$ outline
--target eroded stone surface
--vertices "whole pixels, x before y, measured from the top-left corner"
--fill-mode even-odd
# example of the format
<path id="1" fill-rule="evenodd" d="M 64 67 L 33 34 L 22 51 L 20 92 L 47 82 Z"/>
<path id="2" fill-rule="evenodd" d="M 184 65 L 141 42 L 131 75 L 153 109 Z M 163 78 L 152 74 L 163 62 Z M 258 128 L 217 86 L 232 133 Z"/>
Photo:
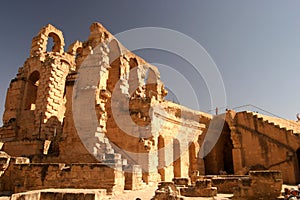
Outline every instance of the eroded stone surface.
<path id="1" fill-rule="evenodd" d="M 120 192 L 125 189 L 137 190 L 152 182 L 170 182 L 174 178 L 182 181 L 190 178 L 192 183 L 196 183 L 201 176 L 226 174 L 245 175 L 251 170 L 280 170 L 285 183 L 294 184 L 300 181 L 299 165 L 300 150 L 299 123 L 267 116 L 251 112 L 237 112 L 230 110 L 223 114 L 214 116 L 206 113 L 189 109 L 185 107 L 165 100 L 167 93 L 157 68 L 126 49 L 99 23 L 93 23 L 90 28 L 90 34 L 86 42 L 76 41 L 70 45 L 66 53 L 63 33 L 52 25 L 44 26 L 33 39 L 30 54 L 8 88 L 3 119 L 3 125 L 0 129 L 0 150 L 8 154 L 1 153 L 3 169 L 0 179 L 0 191 L 24 191 L 41 188 L 41 184 L 33 181 L 31 185 L 26 184 L 20 174 L 28 173 L 28 177 L 44 177 L 40 166 L 47 167 L 59 166 L 54 174 L 66 167 L 79 164 L 86 168 L 92 165 L 121 166 L 120 176 L 113 176 L 105 174 L 103 178 L 112 177 L 111 183 L 118 183 L 121 187 L 114 187 Z M 223 191 L 232 192 L 226 183 L 236 186 L 236 180 L 226 181 L 211 179 Z M 7 159 L 27 156 L 32 164 L 28 164 L 28 159 L 18 158 L 14 164 L 7 164 Z M 53 39 L 54 45 L 50 51 L 47 45 L 49 37 Z M 2 184 L 10 178 L 14 179 L 14 183 Z M 14 176 L 7 170 L 17 171 Z M 36 169 L 37 173 L 31 172 L 30 167 Z M 88 186 L 82 181 L 81 187 Z"/>

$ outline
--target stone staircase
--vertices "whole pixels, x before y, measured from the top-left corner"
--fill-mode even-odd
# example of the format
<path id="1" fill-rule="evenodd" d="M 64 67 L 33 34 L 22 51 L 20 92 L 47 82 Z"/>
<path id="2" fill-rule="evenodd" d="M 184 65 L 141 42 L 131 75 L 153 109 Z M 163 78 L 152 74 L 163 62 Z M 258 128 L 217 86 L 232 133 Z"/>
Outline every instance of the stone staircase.
<path id="1" fill-rule="evenodd" d="M 127 160 L 127 159 L 122 158 L 122 155 L 118 153 L 116 153 L 109 140 L 103 132 L 101 128 L 99 127 L 97 127 L 97 131 L 95 133 L 95 137 L 98 138 L 98 142 L 96 143 L 96 147 L 94 147 L 94 156 L 101 162 L 109 165 L 110 164 L 116 164 L 121 165 L 124 167 L 128 165 Z"/>
<path id="2" fill-rule="evenodd" d="M 247 114 L 253 116 L 258 119 L 264 121 L 264 122 L 272 125 L 280 129 L 282 129 L 286 131 L 290 131 L 295 135 L 299 135 L 300 133 L 300 123 L 290 120 L 283 119 L 281 118 L 273 117 L 269 116 L 254 112 L 249 111 L 245 111 Z"/>
<path id="3" fill-rule="evenodd" d="M 100 162 L 112 167 L 116 166 L 116 167 L 121 165 L 124 172 L 125 178 L 125 189 L 130 190 L 138 190 L 144 187 L 146 185 L 145 184 L 142 179 L 142 169 L 140 165 L 135 165 L 127 163 L 127 159 L 123 158 L 122 154 L 118 153 L 116 153 L 116 150 L 112 147 L 116 145 L 112 144 L 100 127 L 97 127 L 97 129 L 95 133 L 95 137 L 99 140 L 94 148 L 94 155 Z"/>

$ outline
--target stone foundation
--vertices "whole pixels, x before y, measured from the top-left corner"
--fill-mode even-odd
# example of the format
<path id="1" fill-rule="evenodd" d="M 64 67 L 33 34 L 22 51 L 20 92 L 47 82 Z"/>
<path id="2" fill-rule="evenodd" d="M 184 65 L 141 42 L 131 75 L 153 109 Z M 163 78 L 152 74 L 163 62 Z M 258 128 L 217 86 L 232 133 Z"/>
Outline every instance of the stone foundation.
<path id="1" fill-rule="evenodd" d="M 240 179 L 237 188 L 235 188 L 234 193 L 233 199 L 236 200 L 247 200 L 268 199 L 274 199 L 281 195 L 280 194 L 282 188 L 282 184 L 283 182 L 281 172 L 277 171 L 250 171 L 249 177 Z"/>
<path id="2" fill-rule="evenodd" d="M 68 199 L 73 200 L 77 199 L 84 200 L 100 200 L 105 199 L 106 194 L 106 190 L 99 190 L 79 189 L 48 189 L 44 190 L 38 190 L 29 192 L 13 194 L 10 200 L 33 200 L 31 199 L 38 200 L 64 200 Z"/>
<path id="3" fill-rule="evenodd" d="M 189 186 L 185 188 L 181 188 L 180 192 L 181 194 L 181 195 L 189 197 L 212 197 L 217 195 L 217 189 L 216 187 L 212 187 L 212 184 L 210 179 L 205 179 L 201 180 L 197 180 L 195 184 L 196 185 Z"/>
<path id="4" fill-rule="evenodd" d="M 1 181 L 6 184 L 2 185 L 1 191 L 11 191 L 14 193 L 22 192 L 39 189 L 54 188 L 72 188 L 101 189 L 105 189 L 108 194 L 121 194 L 124 190 L 124 185 L 125 181 L 123 172 L 121 166 L 109 166 L 102 164 L 73 164 L 69 165 L 61 164 L 15 164 L 10 166 Z"/>

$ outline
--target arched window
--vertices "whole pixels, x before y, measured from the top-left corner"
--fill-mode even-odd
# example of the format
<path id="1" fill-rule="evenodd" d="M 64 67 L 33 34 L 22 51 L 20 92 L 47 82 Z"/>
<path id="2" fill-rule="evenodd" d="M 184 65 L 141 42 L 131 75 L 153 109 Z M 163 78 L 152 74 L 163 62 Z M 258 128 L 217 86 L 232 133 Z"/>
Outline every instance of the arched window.
<path id="1" fill-rule="evenodd" d="M 38 35 L 33 38 L 32 43 L 31 51 L 31 55 L 35 56 L 41 54 L 41 53 L 52 52 L 56 52 L 63 53 L 64 51 L 64 38 L 62 32 L 50 24 L 47 25 L 40 30 Z"/>
<path id="2" fill-rule="evenodd" d="M 108 90 L 112 93 L 116 85 L 120 78 L 121 73 L 120 64 L 121 66 L 120 57 L 120 49 L 118 44 L 116 40 L 112 40 L 109 44 L 109 50 L 110 48 L 109 55 L 109 63 L 111 68 L 109 70 L 109 76 L 107 82 L 107 86 Z"/>
<path id="3" fill-rule="evenodd" d="M 109 60 L 110 64 L 116 61 L 117 60 L 119 60 L 121 53 L 119 45 L 117 41 L 116 40 L 112 40 L 111 42 L 110 40 L 109 47 Z"/>
<path id="4" fill-rule="evenodd" d="M 39 84 L 40 74 L 38 71 L 35 71 L 30 74 L 30 75 L 27 82 L 26 91 L 25 96 L 26 94 L 25 101 L 25 109 L 28 110 L 35 110 L 35 106 L 37 97 L 37 93 Z"/>

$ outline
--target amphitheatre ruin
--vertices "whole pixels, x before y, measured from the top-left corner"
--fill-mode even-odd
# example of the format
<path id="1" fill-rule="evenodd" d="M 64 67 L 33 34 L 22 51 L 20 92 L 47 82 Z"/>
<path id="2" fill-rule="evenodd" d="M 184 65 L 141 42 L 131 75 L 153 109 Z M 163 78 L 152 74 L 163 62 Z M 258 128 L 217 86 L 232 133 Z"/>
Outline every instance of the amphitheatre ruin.
<path id="1" fill-rule="evenodd" d="M 110 195 L 120 195 L 126 190 L 138 191 L 149 185 L 158 184 L 158 188 L 152 195 L 154 199 L 180 199 L 188 197 L 212 197 L 219 193 L 233 193 L 233 199 L 257 199 L 257 195 L 264 194 L 265 199 L 274 199 L 280 195 L 282 184 L 300 184 L 300 126 L 298 122 L 261 114 L 255 112 L 228 110 L 224 113 L 215 115 L 191 109 L 164 99 L 168 92 L 160 78 L 159 70 L 128 50 L 110 33 L 99 23 L 93 23 L 90 28 L 90 34 L 86 42 L 76 41 L 65 50 L 64 36 L 62 32 L 50 24 L 42 28 L 33 39 L 29 55 L 8 88 L 3 117 L 3 125 L 0 129 L 0 194 L 9 194 L 14 199 L 108 199 Z M 54 40 L 52 51 L 47 51 L 48 37 Z"/>

